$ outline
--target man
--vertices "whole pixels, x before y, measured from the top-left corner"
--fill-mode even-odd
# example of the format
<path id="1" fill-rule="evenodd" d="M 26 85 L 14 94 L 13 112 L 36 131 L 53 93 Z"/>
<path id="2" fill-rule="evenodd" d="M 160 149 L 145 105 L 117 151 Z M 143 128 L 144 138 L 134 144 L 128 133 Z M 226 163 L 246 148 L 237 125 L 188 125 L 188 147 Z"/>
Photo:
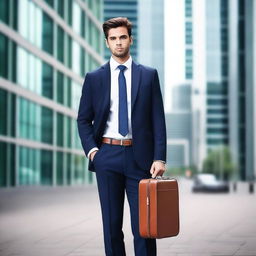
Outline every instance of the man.
<path id="1" fill-rule="evenodd" d="M 126 192 L 130 208 L 132 230 L 134 238 L 134 248 L 136 256 L 156 256 L 156 239 L 143 239 L 139 234 L 138 205 L 138 184 L 141 179 L 155 177 L 164 173 L 166 157 L 166 130 L 163 103 L 159 83 L 158 75 L 156 70 L 133 62 L 129 52 L 133 41 L 131 34 L 131 22 L 126 18 L 118 17 L 106 21 L 103 26 L 107 46 L 112 54 L 110 61 L 98 69 L 87 74 L 84 82 L 78 115 L 78 130 L 85 153 L 89 159 L 89 171 L 96 171 L 96 175 L 102 215 L 105 250 L 106 256 L 125 256 L 124 234 L 122 230 L 124 198 Z"/>

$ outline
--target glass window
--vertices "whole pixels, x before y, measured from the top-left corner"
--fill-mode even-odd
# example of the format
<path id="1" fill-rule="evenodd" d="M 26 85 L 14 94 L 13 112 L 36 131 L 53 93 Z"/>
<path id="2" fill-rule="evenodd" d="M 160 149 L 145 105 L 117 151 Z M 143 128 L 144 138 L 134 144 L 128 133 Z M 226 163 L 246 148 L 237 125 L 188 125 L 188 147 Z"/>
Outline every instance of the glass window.
<path id="1" fill-rule="evenodd" d="M 54 0 L 45 0 L 46 3 L 52 7 L 54 7 Z"/>
<path id="2" fill-rule="evenodd" d="M 41 150 L 41 184 L 44 185 L 52 185 L 53 171 L 53 153 L 50 151 L 45 150 Z"/>
<path id="3" fill-rule="evenodd" d="M 0 153 L 1 151 L 0 158 L 0 186 L 3 187 L 7 185 L 7 144 L 5 142 L 1 142 L 0 140 Z"/>
<path id="4" fill-rule="evenodd" d="M 72 128 L 72 119 L 70 117 L 66 117 L 67 120 L 66 125 L 67 126 L 66 129 L 66 137 L 65 135 L 67 143 L 67 147 L 71 148 L 72 138 L 72 134 L 73 134 L 71 130 Z"/>
<path id="5" fill-rule="evenodd" d="M 63 185 L 63 179 L 64 177 L 63 172 L 64 174 L 63 170 L 64 172 L 63 168 L 64 170 L 63 159 L 63 152 L 57 152 L 57 162 L 56 160 L 57 167 L 56 165 L 57 169 L 56 167 L 57 173 L 57 184 L 59 185 Z"/>
<path id="6" fill-rule="evenodd" d="M 81 14 L 81 27 L 80 25 L 81 29 L 81 32 L 80 33 L 83 38 L 85 38 L 85 17 L 86 15 L 84 11 L 82 11 Z"/>
<path id="7" fill-rule="evenodd" d="M 228 118 L 207 118 L 207 123 L 212 124 L 227 124 L 228 122 Z"/>
<path id="8" fill-rule="evenodd" d="M 57 59 L 63 63 L 64 61 L 64 30 L 60 27 L 58 25 L 57 34 Z"/>
<path id="9" fill-rule="evenodd" d="M 74 164 L 74 184 L 84 184 L 85 178 L 84 174 L 85 158 L 84 156 L 76 155 L 73 156 Z"/>
<path id="10" fill-rule="evenodd" d="M 19 1 L 18 16 L 18 30 L 21 35 L 26 38 L 28 38 L 29 32 L 29 24 L 28 20 L 29 18 L 29 4 L 28 0 L 22 0 L 24 1 Z"/>
<path id="11" fill-rule="evenodd" d="M 219 145 L 226 144 L 224 145 L 228 144 L 228 139 L 226 138 L 222 138 L 218 139 L 207 139 L 207 144 L 214 145 Z"/>
<path id="12" fill-rule="evenodd" d="M 11 45 L 11 68 L 10 72 L 11 70 L 10 78 L 11 76 L 11 82 L 12 80 L 15 84 L 16 83 L 17 69 L 16 70 L 17 60 L 17 49 L 16 42 L 15 44 L 12 40 Z M 2 55 L 0 55 L 0 56 L 4 56 Z M 7 66 L 7 61 L 6 64 Z M 0 69 L 1 71 L 1 67 Z"/>
<path id="13" fill-rule="evenodd" d="M 72 127 L 74 132 L 73 133 L 74 136 L 73 141 L 74 139 L 73 147 L 77 149 L 82 149 L 81 141 L 78 133 L 77 124 L 76 120 L 72 119 Z"/>
<path id="14" fill-rule="evenodd" d="M 83 78 L 85 75 L 85 51 L 81 46 L 80 53 L 81 51 L 80 64 L 80 74 Z"/>
<path id="15" fill-rule="evenodd" d="M 7 0 L 1 0 L 0 3 L 0 20 L 7 24 L 9 24 L 9 2 L 11 1 Z"/>
<path id="16" fill-rule="evenodd" d="M 207 85 L 207 94 L 216 95 L 225 95 L 227 94 L 227 90 L 228 88 L 225 82 L 221 83 L 214 83 L 208 82 Z"/>
<path id="17" fill-rule="evenodd" d="M 73 4 L 73 30 L 78 34 L 80 34 L 81 30 L 81 10 L 79 6 L 75 1 Z"/>
<path id="18" fill-rule="evenodd" d="M 41 118 L 42 122 L 41 131 L 41 137 L 42 137 L 41 141 L 45 143 L 52 144 L 53 144 L 53 112 L 51 109 L 44 107 L 42 107 L 41 112 L 42 117 Z"/>
<path id="19" fill-rule="evenodd" d="M 65 3 L 66 1 L 61 0 L 57 0 L 57 10 L 59 15 L 63 18 L 64 18 Z"/>
<path id="20" fill-rule="evenodd" d="M 18 46 L 17 51 L 17 78 L 18 84 L 25 88 L 27 88 L 28 84 L 28 52 L 22 48 Z"/>
<path id="21" fill-rule="evenodd" d="M 81 48 L 79 44 L 75 41 L 73 41 L 72 47 L 73 51 L 72 52 L 72 56 L 77 56 L 74 58 L 72 58 L 72 69 L 75 73 L 80 74 L 80 60 L 81 56 L 80 49 Z"/>
<path id="22" fill-rule="evenodd" d="M 14 94 L 10 94 L 9 97 L 10 101 L 9 108 L 10 106 L 8 118 L 10 118 L 10 120 L 9 125 L 10 125 L 8 129 L 9 130 L 8 133 L 10 136 L 15 137 L 16 133 L 15 128 L 16 130 L 16 95 Z M 0 120 L 5 120 L 1 117 L 0 117 L 1 119 Z M 0 111 L 1 113 L 1 109 Z"/>
<path id="23" fill-rule="evenodd" d="M 208 99 L 207 102 L 208 105 L 227 105 L 227 99 Z"/>
<path id="24" fill-rule="evenodd" d="M 73 0 L 68 0 L 68 4 L 67 2 L 68 6 L 67 10 L 68 8 L 68 22 L 69 26 L 72 26 L 72 19 L 73 5 Z"/>
<path id="25" fill-rule="evenodd" d="M 73 81 L 72 82 L 72 109 L 77 110 L 78 110 L 78 107 L 80 100 L 81 95 L 82 87 L 81 85 Z"/>
<path id="26" fill-rule="evenodd" d="M 26 138 L 27 138 L 28 128 L 28 102 L 23 98 L 19 98 L 19 137 Z"/>
<path id="27" fill-rule="evenodd" d="M 0 57 L 1 55 L 0 62 L 0 76 L 6 78 L 8 77 L 8 42 L 7 37 L 0 33 Z"/>
<path id="28" fill-rule="evenodd" d="M 72 155 L 69 153 L 66 154 L 66 158 L 67 174 L 67 183 L 68 185 L 72 185 Z"/>
<path id="29" fill-rule="evenodd" d="M 15 151 L 16 145 L 12 144 L 10 144 L 8 145 L 10 150 L 9 153 L 7 157 L 7 161 L 9 161 L 9 170 L 10 186 L 15 186 L 16 182 L 16 174 L 15 170 L 16 166 L 16 149 Z M 0 148 L 0 152 L 4 152 L 1 150 Z M 0 164 L 0 169 L 1 169 L 1 165 Z M 0 171 L 0 176 L 1 174 L 1 170 Z M 2 160 L 0 160 L 1 162 L 2 164 Z"/>
<path id="30" fill-rule="evenodd" d="M 71 107 L 72 91 L 71 84 L 71 78 L 69 77 L 67 77 L 67 88 L 66 95 L 67 97 L 66 101 L 66 105 L 69 107 Z"/>
<path id="31" fill-rule="evenodd" d="M 43 70 L 42 75 L 42 95 L 48 98 L 52 99 L 53 97 L 53 68 L 49 65 L 44 62 L 43 61 L 43 65 L 42 70 Z"/>
<path id="32" fill-rule="evenodd" d="M 186 17 L 192 17 L 192 0 L 186 0 L 185 3 L 185 13 Z"/>
<path id="33" fill-rule="evenodd" d="M 37 132 L 37 115 L 36 111 L 38 107 L 34 102 L 30 102 L 29 100 L 28 105 L 28 112 L 26 113 L 28 116 L 28 121 L 27 128 L 29 132 L 28 133 L 28 138 L 32 140 L 36 140 L 38 139 Z"/>
<path id="34" fill-rule="evenodd" d="M 58 70 L 57 75 L 57 102 L 61 103 L 62 105 L 64 102 L 64 75 L 60 72 Z"/>
<path id="35" fill-rule="evenodd" d="M 192 79 L 193 77 L 193 53 L 192 49 L 186 49 L 186 66 L 185 75 L 186 79 Z"/>
<path id="36" fill-rule="evenodd" d="M 64 119 L 62 114 L 58 113 L 57 114 L 57 127 L 56 125 L 57 129 L 56 131 L 57 137 L 57 144 L 58 146 L 62 146 L 64 145 L 63 141 L 64 133 Z"/>
<path id="37" fill-rule="evenodd" d="M 92 45 L 93 39 L 93 24 L 91 20 L 89 18 L 88 20 L 88 38 L 87 38 L 89 42 L 90 45 Z"/>
<path id="38" fill-rule="evenodd" d="M 69 36 L 68 35 L 67 42 L 67 66 L 70 68 L 72 68 L 72 38 Z"/>
<path id="39" fill-rule="evenodd" d="M 7 108 L 7 92 L 5 90 L 1 89 L 0 89 L 0 121 L 1 119 L 0 126 L 0 134 L 2 135 L 6 135 L 7 133 L 7 115 L 8 117 Z"/>
<path id="40" fill-rule="evenodd" d="M 219 109 L 208 109 L 207 112 L 209 114 L 226 114 L 224 115 L 228 114 L 228 113 L 227 109 L 221 109 L 223 108 Z"/>
<path id="41" fill-rule="evenodd" d="M 42 46 L 43 50 L 51 54 L 53 54 L 53 22 L 51 18 L 47 15 L 44 12 L 43 17 L 43 24 L 42 41 Z"/>
<path id="42" fill-rule="evenodd" d="M 223 55 L 222 58 L 222 66 L 221 64 L 222 74 L 223 76 L 227 76 L 228 74 L 228 56 L 227 55 Z"/>
<path id="43" fill-rule="evenodd" d="M 40 171 L 37 165 L 37 162 L 39 158 L 39 151 L 36 149 L 29 148 L 25 147 L 20 147 L 19 150 L 19 181 L 21 185 L 39 184 L 40 178 Z"/>
<path id="44" fill-rule="evenodd" d="M 240 105 L 239 106 L 239 122 L 240 124 L 244 124 L 246 121 L 246 108 L 245 97 L 244 95 L 240 95 L 239 100 Z"/>
<path id="45" fill-rule="evenodd" d="M 192 30 L 192 23 L 190 22 L 186 22 L 186 44 L 192 44 L 192 35 L 193 37 Z"/>
<path id="46" fill-rule="evenodd" d="M 208 128 L 207 131 L 208 134 L 227 134 L 228 133 L 228 129 L 226 128 Z"/>
<path id="47" fill-rule="evenodd" d="M 26 168 L 27 164 L 28 155 L 27 152 L 27 148 L 23 147 L 19 147 L 19 184 L 22 185 L 27 183 L 26 180 L 27 166 Z"/>

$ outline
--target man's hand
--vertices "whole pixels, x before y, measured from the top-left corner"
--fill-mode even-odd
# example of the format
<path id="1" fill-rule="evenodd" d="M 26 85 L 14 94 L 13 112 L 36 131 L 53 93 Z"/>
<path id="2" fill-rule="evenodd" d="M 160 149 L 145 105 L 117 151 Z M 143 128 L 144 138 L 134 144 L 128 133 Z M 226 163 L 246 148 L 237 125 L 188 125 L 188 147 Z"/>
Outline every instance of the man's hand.
<path id="1" fill-rule="evenodd" d="M 162 176 L 166 169 L 165 164 L 162 162 L 158 161 L 154 161 L 151 167 L 150 172 L 152 174 L 152 178 L 155 178 L 157 176 Z"/>
<path id="2" fill-rule="evenodd" d="M 92 162 L 94 158 L 96 153 L 99 151 L 97 150 L 93 151 L 90 155 L 90 159 Z"/>

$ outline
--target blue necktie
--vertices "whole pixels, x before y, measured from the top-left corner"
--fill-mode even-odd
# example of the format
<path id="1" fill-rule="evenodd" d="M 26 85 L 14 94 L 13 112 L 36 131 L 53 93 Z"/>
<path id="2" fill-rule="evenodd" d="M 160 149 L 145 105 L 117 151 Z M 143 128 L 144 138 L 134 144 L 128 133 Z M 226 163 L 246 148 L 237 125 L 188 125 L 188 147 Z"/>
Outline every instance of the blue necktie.
<path id="1" fill-rule="evenodd" d="M 126 82 L 124 74 L 124 70 L 126 69 L 126 66 L 122 65 L 117 66 L 120 70 L 118 79 L 119 87 L 119 132 L 122 136 L 126 136 L 128 133 L 128 116 L 127 97 Z"/>

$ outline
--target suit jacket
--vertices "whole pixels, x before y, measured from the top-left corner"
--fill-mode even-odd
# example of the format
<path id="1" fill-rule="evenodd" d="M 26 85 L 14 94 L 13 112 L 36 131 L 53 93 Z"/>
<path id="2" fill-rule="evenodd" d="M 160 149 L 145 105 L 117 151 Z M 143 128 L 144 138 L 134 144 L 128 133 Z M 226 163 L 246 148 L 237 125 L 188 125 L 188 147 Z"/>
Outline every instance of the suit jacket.
<path id="1" fill-rule="evenodd" d="M 131 96 L 131 120 L 134 156 L 137 164 L 144 170 L 150 170 L 153 160 L 161 160 L 166 161 L 166 130 L 164 110 L 158 75 L 156 70 L 136 63 L 132 61 Z M 84 151 L 86 155 L 94 147 L 100 148 L 102 141 L 102 137 L 106 127 L 106 123 L 108 119 L 110 110 L 110 95 L 111 79 L 110 66 L 109 62 L 96 70 L 86 74 L 83 86 L 77 120 L 78 124 L 78 129 Z M 95 172 L 93 162 L 89 160 L 89 170 Z"/>

